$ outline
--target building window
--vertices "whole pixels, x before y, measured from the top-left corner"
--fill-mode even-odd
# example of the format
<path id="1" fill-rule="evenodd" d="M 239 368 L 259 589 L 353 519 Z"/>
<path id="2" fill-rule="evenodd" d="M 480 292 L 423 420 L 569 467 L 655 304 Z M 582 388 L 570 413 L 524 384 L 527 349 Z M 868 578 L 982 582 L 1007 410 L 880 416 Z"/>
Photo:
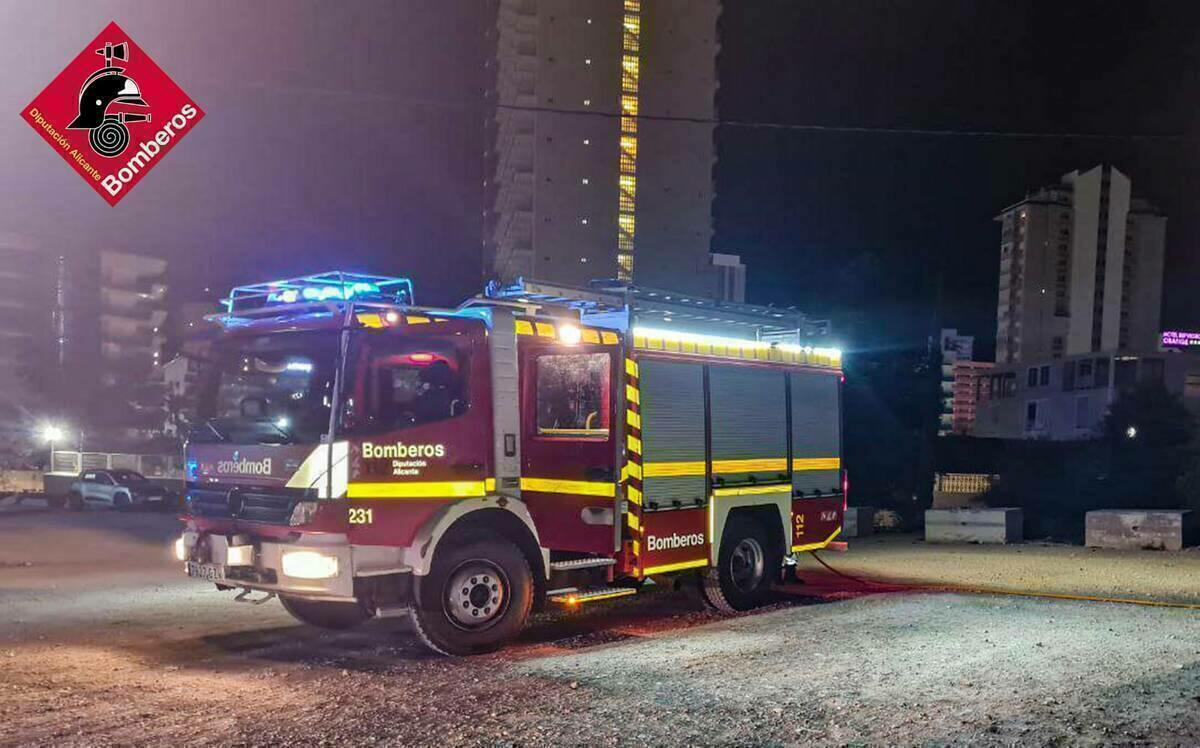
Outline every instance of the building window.
<path id="1" fill-rule="evenodd" d="M 1040 428 L 1039 411 L 1039 401 L 1028 401 L 1026 405 L 1025 432 L 1031 432 Z"/>
<path id="2" fill-rule="evenodd" d="M 1050 382 L 1050 365 L 1043 365 L 1040 369 L 1040 386 L 1048 386 Z"/>
<path id="3" fill-rule="evenodd" d="M 1106 388 L 1109 383 L 1109 358 L 1099 358 L 1095 360 L 1094 377 L 1094 386 L 1098 388 Z"/>
<path id="4" fill-rule="evenodd" d="M 1038 371 L 1036 367 L 1029 367 L 1027 374 L 1027 385 L 1032 388 L 1038 386 Z"/>

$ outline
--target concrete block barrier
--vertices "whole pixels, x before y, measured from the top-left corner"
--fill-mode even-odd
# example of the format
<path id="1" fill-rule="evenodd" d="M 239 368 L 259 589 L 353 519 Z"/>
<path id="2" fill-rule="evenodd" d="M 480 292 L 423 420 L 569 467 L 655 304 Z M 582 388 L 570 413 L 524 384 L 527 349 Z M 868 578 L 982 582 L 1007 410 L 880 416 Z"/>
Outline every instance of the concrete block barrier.
<path id="1" fill-rule="evenodd" d="M 930 509 L 925 512 L 925 541 L 931 543 L 979 543 L 994 544 L 1019 543 L 1023 541 L 1023 512 L 1018 508 L 995 508 L 979 509 L 961 508 L 957 509 Z"/>
<path id="2" fill-rule="evenodd" d="M 843 536 L 848 538 L 865 536 L 874 534 L 875 509 L 871 507 L 847 507 L 844 517 L 843 530 Z"/>
<path id="3" fill-rule="evenodd" d="M 1085 522 L 1085 544 L 1089 547 L 1120 549 L 1144 549 L 1177 550 L 1197 543 L 1197 512 L 1185 510 L 1101 510 L 1087 512 Z"/>

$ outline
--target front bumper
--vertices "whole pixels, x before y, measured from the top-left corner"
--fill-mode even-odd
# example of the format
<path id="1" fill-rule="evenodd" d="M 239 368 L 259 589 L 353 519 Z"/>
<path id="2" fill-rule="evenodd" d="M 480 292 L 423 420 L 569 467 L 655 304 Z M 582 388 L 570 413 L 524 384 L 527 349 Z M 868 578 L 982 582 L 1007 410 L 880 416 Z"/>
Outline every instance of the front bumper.
<path id="1" fill-rule="evenodd" d="M 244 534 L 228 535 L 188 530 L 176 544 L 177 556 L 181 556 L 187 573 L 188 562 L 219 566 L 224 576 L 217 584 L 228 588 L 243 588 L 317 600 L 351 602 L 356 600 L 355 578 L 372 577 L 409 572 L 401 563 L 402 548 L 351 545 L 344 534 L 303 534 L 295 542 L 282 542 L 256 538 Z"/>

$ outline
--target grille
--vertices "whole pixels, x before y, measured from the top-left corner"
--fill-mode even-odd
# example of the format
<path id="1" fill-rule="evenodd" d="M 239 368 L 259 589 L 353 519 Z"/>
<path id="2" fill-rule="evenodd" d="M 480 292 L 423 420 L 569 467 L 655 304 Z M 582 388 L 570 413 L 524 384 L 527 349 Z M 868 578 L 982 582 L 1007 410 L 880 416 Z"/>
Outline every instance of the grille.
<path id="1" fill-rule="evenodd" d="M 258 490 L 224 487 L 219 489 L 191 487 L 188 493 L 188 506 L 194 515 L 205 517 L 227 518 L 274 524 L 288 524 L 296 503 L 304 498 L 303 492 L 265 492 Z M 230 490 L 236 491 L 240 503 L 240 509 L 235 513 L 230 511 Z"/>

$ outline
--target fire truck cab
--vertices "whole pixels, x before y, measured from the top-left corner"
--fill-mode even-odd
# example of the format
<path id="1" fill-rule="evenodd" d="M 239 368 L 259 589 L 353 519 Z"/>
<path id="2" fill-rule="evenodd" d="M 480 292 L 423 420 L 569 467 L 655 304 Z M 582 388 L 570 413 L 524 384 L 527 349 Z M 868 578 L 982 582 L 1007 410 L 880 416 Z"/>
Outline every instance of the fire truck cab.
<path id="1" fill-rule="evenodd" d="M 408 280 L 337 272 L 234 288 L 216 334 L 196 345 L 206 365 L 196 421 L 187 445 L 186 528 L 174 547 L 188 574 L 237 593 L 238 600 L 277 598 L 299 621 L 330 628 L 347 628 L 377 615 L 408 614 L 426 645 L 445 654 L 491 651 L 519 634 L 532 608 L 547 602 L 572 606 L 636 593 L 648 578 L 674 577 L 699 586 L 708 604 L 728 612 L 760 605 L 794 554 L 834 544 L 842 524 L 847 485 L 840 461 L 840 353 L 800 344 L 778 310 L 691 299 L 625 286 L 572 289 L 529 282 L 491 290 L 452 310 L 418 307 Z"/>

